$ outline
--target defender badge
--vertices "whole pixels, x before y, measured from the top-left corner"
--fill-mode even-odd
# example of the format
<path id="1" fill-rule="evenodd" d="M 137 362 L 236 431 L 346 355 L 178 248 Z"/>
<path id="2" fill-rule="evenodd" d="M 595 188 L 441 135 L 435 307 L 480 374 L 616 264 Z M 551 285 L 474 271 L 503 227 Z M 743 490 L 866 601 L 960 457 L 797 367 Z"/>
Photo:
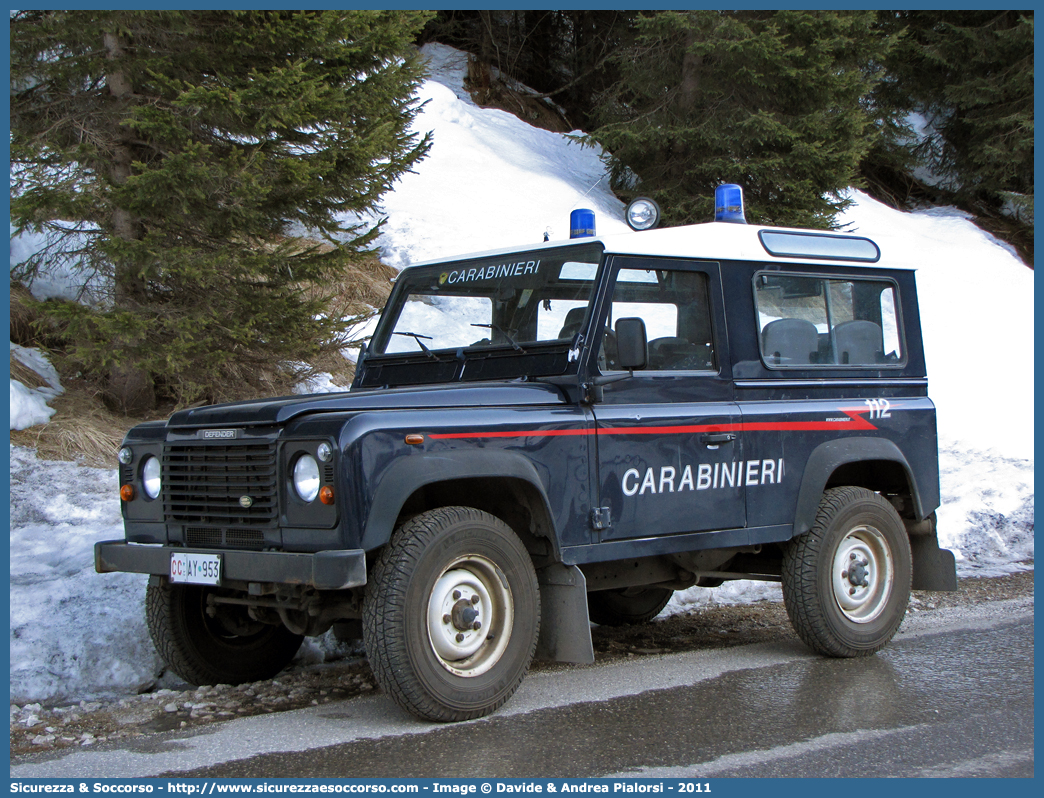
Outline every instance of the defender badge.
<path id="1" fill-rule="evenodd" d="M 207 429 L 200 432 L 203 439 L 233 439 L 237 438 L 237 430 L 233 429 Z"/>

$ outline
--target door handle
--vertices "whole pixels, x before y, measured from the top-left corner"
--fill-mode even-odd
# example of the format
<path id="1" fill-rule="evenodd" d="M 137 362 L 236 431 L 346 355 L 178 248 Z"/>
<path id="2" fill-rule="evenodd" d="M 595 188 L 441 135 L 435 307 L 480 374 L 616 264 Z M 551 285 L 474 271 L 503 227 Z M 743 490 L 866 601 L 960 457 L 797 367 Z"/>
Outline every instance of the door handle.
<path id="1" fill-rule="evenodd" d="M 711 433 L 703 435 L 702 439 L 702 443 L 708 446 L 732 442 L 736 439 L 736 434 L 732 433 Z"/>

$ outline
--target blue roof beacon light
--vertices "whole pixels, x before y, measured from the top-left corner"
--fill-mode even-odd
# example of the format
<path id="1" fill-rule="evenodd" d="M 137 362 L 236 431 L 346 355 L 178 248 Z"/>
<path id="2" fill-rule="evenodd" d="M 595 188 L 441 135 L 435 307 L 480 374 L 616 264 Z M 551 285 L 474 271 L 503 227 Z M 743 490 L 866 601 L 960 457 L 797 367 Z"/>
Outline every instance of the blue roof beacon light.
<path id="1" fill-rule="evenodd" d="M 596 235 L 595 222 L 595 213 L 591 210 L 582 208 L 573 210 L 570 215 L 570 239 L 586 237 L 592 237 Z"/>
<path id="2" fill-rule="evenodd" d="M 746 224 L 742 188 L 736 184 L 721 184 L 715 188 L 715 221 Z"/>

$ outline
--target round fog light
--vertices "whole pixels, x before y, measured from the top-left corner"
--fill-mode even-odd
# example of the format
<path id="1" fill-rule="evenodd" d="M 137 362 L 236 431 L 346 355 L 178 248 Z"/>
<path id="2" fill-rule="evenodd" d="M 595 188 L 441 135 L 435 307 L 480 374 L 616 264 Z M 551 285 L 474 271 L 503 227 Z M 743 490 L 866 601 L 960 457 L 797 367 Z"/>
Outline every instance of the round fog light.
<path id="1" fill-rule="evenodd" d="M 625 219 L 628 225 L 635 231 L 641 231 L 653 229 L 658 225 L 661 217 L 661 212 L 657 203 L 650 198 L 640 197 L 632 201 L 628 206 L 625 213 Z"/>
<path id="2" fill-rule="evenodd" d="M 124 465 L 130 464 L 133 457 L 133 451 L 128 447 L 122 447 L 118 453 L 119 462 Z"/>
<path id="3" fill-rule="evenodd" d="M 320 461 L 324 462 L 329 462 L 332 457 L 332 449 L 328 443 L 323 442 L 318 445 L 317 450 L 317 455 Z"/>

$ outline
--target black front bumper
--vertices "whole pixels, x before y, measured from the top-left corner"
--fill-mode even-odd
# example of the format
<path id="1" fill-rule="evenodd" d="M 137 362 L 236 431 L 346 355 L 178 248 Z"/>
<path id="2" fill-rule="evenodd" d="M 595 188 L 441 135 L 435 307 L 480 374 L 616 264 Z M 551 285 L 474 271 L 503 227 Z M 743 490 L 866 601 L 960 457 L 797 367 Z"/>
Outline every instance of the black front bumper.
<path id="1" fill-rule="evenodd" d="M 115 540 L 95 543 L 95 568 L 98 573 L 120 572 L 143 573 L 165 576 L 169 574 L 171 553 L 222 554 L 222 579 L 247 582 L 277 583 L 305 586 L 323 590 L 338 590 L 366 585 L 366 563 L 364 550 L 335 550 L 309 553 L 266 552 L 201 549 L 128 543 L 124 540 Z"/>

